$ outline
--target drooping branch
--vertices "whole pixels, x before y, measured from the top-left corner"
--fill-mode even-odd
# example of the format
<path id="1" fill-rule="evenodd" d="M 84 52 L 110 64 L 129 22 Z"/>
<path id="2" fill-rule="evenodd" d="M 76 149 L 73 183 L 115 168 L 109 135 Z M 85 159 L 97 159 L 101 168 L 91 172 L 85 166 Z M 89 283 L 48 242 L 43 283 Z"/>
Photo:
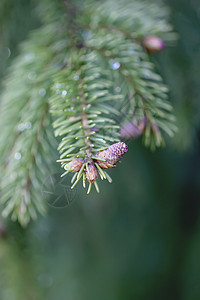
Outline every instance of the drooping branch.
<path id="1" fill-rule="evenodd" d="M 74 173 L 72 180 L 72 189 L 82 177 L 84 188 L 89 182 L 88 189 L 89 194 L 93 183 L 98 192 L 97 176 L 112 182 L 105 169 L 113 168 L 126 152 L 127 148 L 126 144 L 120 140 L 120 125 L 124 118 L 132 118 L 129 128 L 135 131 L 136 136 L 143 132 L 146 145 L 160 146 L 162 139 L 162 130 L 172 135 L 175 130 L 174 120 L 170 105 L 167 101 L 167 90 L 160 77 L 154 70 L 154 66 L 141 43 L 141 39 L 150 34 L 156 35 L 168 42 L 175 40 L 167 21 L 168 11 L 163 8 L 147 2 L 123 0 L 113 6 L 113 1 L 107 0 L 102 4 L 94 1 L 84 2 L 80 12 L 79 1 L 63 1 L 45 0 L 38 5 L 39 16 L 44 25 L 32 34 L 30 38 L 21 46 L 21 53 L 11 69 L 6 82 L 6 88 L 3 95 L 0 116 L 0 126 L 5 128 L 0 137 L 0 168 L 6 172 L 3 180 L 1 201 L 5 208 L 4 214 L 19 220 L 23 225 L 36 216 L 37 211 L 44 213 L 44 202 L 41 198 L 41 184 L 53 164 L 57 146 L 53 137 L 52 132 L 60 140 L 58 148 L 60 155 L 61 166 L 65 171 L 62 176 L 70 172 Z M 53 119 L 53 131 L 50 127 Z"/>

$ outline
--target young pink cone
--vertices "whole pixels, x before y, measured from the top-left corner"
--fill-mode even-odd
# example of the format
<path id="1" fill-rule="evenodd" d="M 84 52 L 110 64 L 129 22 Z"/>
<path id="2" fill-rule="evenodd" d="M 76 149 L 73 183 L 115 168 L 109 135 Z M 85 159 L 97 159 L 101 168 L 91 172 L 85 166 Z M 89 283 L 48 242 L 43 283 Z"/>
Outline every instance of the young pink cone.
<path id="1" fill-rule="evenodd" d="M 136 125 L 131 122 L 125 124 L 121 127 L 120 132 L 121 137 L 123 137 L 125 139 L 133 139 L 139 137 L 143 132 L 145 128 L 146 124 L 146 119 L 144 118 L 140 120 L 139 120 L 137 124 L 138 125 Z"/>
<path id="2" fill-rule="evenodd" d="M 73 159 L 71 162 L 66 165 L 65 165 L 64 169 L 71 172 L 78 172 L 81 168 L 83 164 L 83 161 L 80 159 Z"/>
<path id="3" fill-rule="evenodd" d="M 105 161 L 103 161 L 97 160 L 97 162 L 101 168 L 106 169 L 115 167 L 116 163 L 120 161 L 120 160 L 123 156 L 128 150 L 128 149 L 127 145 L 123 142 L 119 142 L 110 146 L 105 150 L 101 151 L 96 154 L 96 156 L 100 158 L 105 159 Z"/>
<path id="4" fill-rule="evenodd" d="M 94 164 L 90 163 L 88 164 L 88 168 L 86 168 L 86 177 L 88 181 L 88 182 L 92 183 L 93 182 L 96 180 L 98 175 L 97 170 Z"/>
<path id="5" fill-rule="evenodd" d="M 147 50 L 145 51 L 149 52 L 151 54 L 160 52 L 165 48 L 165 44 L 163 40 L 160 38 L 156 36 L 145 36 L 142 42 L 143 47 Z"/>

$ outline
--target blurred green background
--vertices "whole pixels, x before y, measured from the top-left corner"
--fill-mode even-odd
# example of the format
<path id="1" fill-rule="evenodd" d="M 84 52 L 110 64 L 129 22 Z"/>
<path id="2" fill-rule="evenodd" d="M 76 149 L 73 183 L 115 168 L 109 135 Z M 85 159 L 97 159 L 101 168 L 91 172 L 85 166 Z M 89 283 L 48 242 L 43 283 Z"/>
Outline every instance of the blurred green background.
<path id="1" fill-rule="evenodd" d="M 146 300 L 156 299 L 200 300 L 200 127 L 200 0 L 169 0 L 165 3 L 171 8 L 171 22 L 179 36 L 176 46 L 167 49 L 153 58 L 170 89 L 170 98 L 174 106 L 179 130 L 173 140 L 167 140 L 166 147 L 152 152 L 143 146 L 140 139 L 129 143 L 129 150 L 117 172 L 112 169 L 110 173 L 113 179 L 113 185 L 104 184 L 99 195 L 94 192 L 88 197 L 78 188 L 70 205 L 61 209 L 50 207 L 47 218 L 41 218 L 24 231 L 14 224 L 10 224 L 6 236 L 0 227 L 0 299 L 5 300 L 25 299 L 72 300 L 119 300 L 123 299 Z M 3 0 L 0 5 L 0 71 L 1 79 L 6 74 L 6 70 L 18 52 L 18 43 L 26 38 L 30 30 L 39 26 L 39 21 L 33 11 L 33 1 L 27 0 Z"/>

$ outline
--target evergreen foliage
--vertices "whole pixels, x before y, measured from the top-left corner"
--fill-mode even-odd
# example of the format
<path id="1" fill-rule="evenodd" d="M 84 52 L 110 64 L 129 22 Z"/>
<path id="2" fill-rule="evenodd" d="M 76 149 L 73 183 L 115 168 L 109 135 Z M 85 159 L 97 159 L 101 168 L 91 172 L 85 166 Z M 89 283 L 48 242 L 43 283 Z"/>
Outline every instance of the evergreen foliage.
<path id="1" fill-rule="evenodd" d="M 59 1 L 47 0 L 38 5 L 38 13 L 43 25 L 32 33 L 28 39 L 20 45 L 20 54 L 13 63 L 4 83 L 5 88 L 1 97 L 0 128 L 6 128 L 0 136 L 1 170 L 4 174 L 1 183 L 1 202 L 4 206 L 3 216 L 11 215 L 13 220 L 18 220 L 22 225 L 26 225 L 31 218 L 35 218 L 38 212 L 43 214 L 45 210 L 45 205 L 41 195 L 41 185 L 45 176 L 53 172 L 57 145 L 53 133 L 58 138 L 61 165 L 66 169 L 63 176 L 69 172 L 68 163 L 77 157 L 83 161 L 83 165 L 72 179 L 73 188 L 82 176 L 84 188 L 88 170 L 92 163 L 102 179 L 106 178 L 111 181 L 110 177 L 98 164 L 98 153 L 113 144 L 120 141 L 119 125 L 133 118 L 135 123 L 145 118 L 146 124 L 143 135 L 145 144 L 153 149 L 157 146 L 163 145 L 163 131 L 172 136 L 176 129 L 171 105 L 167 100 L 167 88 L 163 83 L 160 75 L 156 73 L 151 57 L 142 46 L 142 39 L 148 35 L 157 35 L 167 43 L 173 42 L 176 37 L 168 23 L 168 11 L 162 4 L 146 1 L 107 1 L 100 3 L 93 1 L 86 2 L 82 5 L 77 1 Z M 95 178 L 94 183 L 97 191 L 100 191 Z M 88 193 L 91 189 L 92 182 L 89 182 Z"/>

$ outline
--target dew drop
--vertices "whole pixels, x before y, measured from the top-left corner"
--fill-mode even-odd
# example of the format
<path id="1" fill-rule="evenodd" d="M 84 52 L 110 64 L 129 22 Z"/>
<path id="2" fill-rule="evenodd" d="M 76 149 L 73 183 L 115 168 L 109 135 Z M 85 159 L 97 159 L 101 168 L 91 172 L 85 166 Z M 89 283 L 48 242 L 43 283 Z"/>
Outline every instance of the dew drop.
<path id="1" fill-rule="evenodd" d="M 115 92 L 120 93 L 121 89 L 120 87 L 116 87 L 115 90 Z"/>
<path id="2" fill-rule="evenodd" d="M 74 78 L 75 80 L 79 80 L 79 75 L 75 75 Z"/>
<path id="3" fill-rule="evenodd" d="M 46 89 L 42 88 L 39 90 L 39 94 L 41 97 L 45 95 L 46 93 Z"/>
<path id="4" fill-rule="evenodd" d="M 67 91 L 65 89 L 64 91 L 63 89 L 62 94 L 63 97 L 67 95 Z"/>
<path id="5" fill-rule="evenodd" d="M 56 89 L 58 89 L 63 85 L 60 83 L 56 83 L 55 86 Z"/>
<path id="6" fill-rule="evenodd" d="M 28 129 L 30 129 L 32 127 L 32 123 L 30 122 L 26 122 L 25 124 L 25 128 Z"/>
<path id="7" fill-rule="evenodd" d="M 24 123 L 20 123 L 18 126 L 18 131 L 22 132 L 23 130 L 24 132 L 25 127 Z"/>
<path id="8" fill-rule="evenodd" d="M 36 78 L 36 73 L 34 72 L 30 72 L 28 75 L 28 79 L 31 80 L 35 80 Z"/>
<path id="9" fill-rule="evenodd" d="M 70 111 L 74 111 L 74 106 L 72 106 L 67 110 Z"/>
<path id="10" fill-rule="evenodd" d="M 91 106 L 91 104 L 87 104 L 86 107 L 86 109 L 89 109 Z"/>
<path id="11" fill-rule="evenodd" d="M 85 30 L 82 34 L 83 38 L 86 40 L 90 38 L 91 38 L 92 34 L 93 33 L 89 30 Z"/>
<path id="12" fill-rule="evenodd" d="M 21 153 L 17 152 L 16 152 L 14 156 L 14 157 L 16 160 L 20 160 L 21 158 Z"/>
<path id="13" fill-rule="evenodd" d="M 24 56 L 24 60 L 27 62 L 32 62 L 34 60 L 35 56 L 35 54 L 33 53 L 29 53 Z"/>
<path id="14" fill-rule="evenodd" d="M 146 79 L 150 78 L 150 74 L 147 70 L 144 74 L 144 76 Z"/>
<path id="15" fill-rule="evenodd" d="M 111 64 L 111 68 L 114 70 L 116 70 L 120 68 L 120 63 L 116 61 L 114 63 L 112 60 Z"/>

